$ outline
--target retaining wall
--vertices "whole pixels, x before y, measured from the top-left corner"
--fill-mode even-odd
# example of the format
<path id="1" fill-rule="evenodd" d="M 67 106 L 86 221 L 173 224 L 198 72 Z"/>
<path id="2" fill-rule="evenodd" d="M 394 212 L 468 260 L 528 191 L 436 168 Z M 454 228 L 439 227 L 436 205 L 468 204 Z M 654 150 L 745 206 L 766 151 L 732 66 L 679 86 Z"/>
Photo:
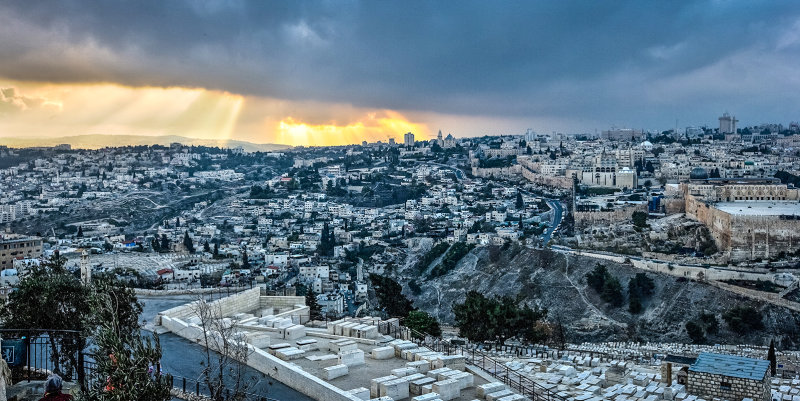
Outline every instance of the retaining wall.
<path id="1" fill-rule="evenodd" d="M 261 304 L 260 288 L 254 288 L 239 293 L 210 302 L 209 305 L 213 308 L 220 311 L 222 316 L 229 316 L 235 313 L 244 312 L 250 312 L 260 308 Z M 166 316 L 187 320 L 190 316 L 195 315 L 195 305 L 196 301 L 173 308 L 160 312 L 156 319 L 156 324 L 160 324 L 160 316 Z"/>
<path id="2" fill-rule="evenodd" d="M 139 296 L 163 296 L 180 295 L 203 294 L 208 294 L 217 293 L 221 294 L 230 293 L 236 293 L 245 290 L 242 288 L 235 287 L 230 289 L 224 288 L 208 288 L 186 289 L 162 290 L 155 290 L 134 288 L 135 294 Z"/>

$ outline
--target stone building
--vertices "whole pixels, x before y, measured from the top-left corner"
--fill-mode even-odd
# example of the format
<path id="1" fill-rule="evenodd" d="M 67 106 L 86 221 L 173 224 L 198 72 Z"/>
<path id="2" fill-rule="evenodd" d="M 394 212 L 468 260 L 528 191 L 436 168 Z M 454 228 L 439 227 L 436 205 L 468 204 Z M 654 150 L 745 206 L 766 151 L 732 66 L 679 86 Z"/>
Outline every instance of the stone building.
<path id="1" fill-rule="evenodd" d="M 765 401 L 770 400 L 771 394 L 769 380 L 769 361 L 737 356 L 708 353 L 701 353 L 694 364 L 689 367 L 687 389 L 689 394 L 710 399 L 723 399 L 733 401 L 741 401 L 746 398 Z"/>
<path id="2" fill-rule="evenodd" d="M 692 171 L 693 179 L 680 185 L 684 203 L 683 212 L 690 218 L 701 222 L 708 227 L 720 250 L 726 253 L 730 261 L 765 259 L 784 253 L 793 253 L 800 249 L 800 204 L 797 188 L 791 188 L 772 179 L 716 179 L 702 178 L 701 172 Z"/>

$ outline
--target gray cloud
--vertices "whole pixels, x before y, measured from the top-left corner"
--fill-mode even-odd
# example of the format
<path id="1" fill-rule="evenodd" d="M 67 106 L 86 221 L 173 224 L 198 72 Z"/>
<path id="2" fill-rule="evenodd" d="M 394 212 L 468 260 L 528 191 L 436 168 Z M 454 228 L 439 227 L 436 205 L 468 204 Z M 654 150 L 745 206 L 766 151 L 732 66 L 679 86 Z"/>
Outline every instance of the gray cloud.
<path id="1" fill-rule="evenodd" d="M 519 118 L 556 118 L 587 129 L 587 124 L 623 124 L 648 127 L 671 126 L 678 117 L 687 124 L 712 123 L 717 113 L 727 108 L 749 123 L 795 119 L 800 90 L 795 66 L 800 64 L 800 3 L 794 1 L 750 2 L 738 1 L 500 2 L 380 2 L 146 1 L 142 2 L 12 1 L 0 4 L 0 77 L 24 80 L 79 82 L 111 81 L 130 85 L 193 86 L 291 100 L 350 103 L 356 106 Z"/>

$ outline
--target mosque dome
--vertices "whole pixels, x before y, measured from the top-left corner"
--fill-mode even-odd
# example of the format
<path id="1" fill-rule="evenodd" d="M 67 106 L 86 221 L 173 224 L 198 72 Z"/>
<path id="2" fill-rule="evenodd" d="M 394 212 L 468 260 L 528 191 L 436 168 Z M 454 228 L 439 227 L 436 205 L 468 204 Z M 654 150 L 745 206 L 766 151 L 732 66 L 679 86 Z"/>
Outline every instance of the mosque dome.
<path id="1" fill-rule="evenodd" d="M 695 167 L 697 168 L 692 169 L 690 173 L 690 179 L 695 180 L 702 180 L 707 179 L 710 177 L 705 169 L 700 167 Z"/>

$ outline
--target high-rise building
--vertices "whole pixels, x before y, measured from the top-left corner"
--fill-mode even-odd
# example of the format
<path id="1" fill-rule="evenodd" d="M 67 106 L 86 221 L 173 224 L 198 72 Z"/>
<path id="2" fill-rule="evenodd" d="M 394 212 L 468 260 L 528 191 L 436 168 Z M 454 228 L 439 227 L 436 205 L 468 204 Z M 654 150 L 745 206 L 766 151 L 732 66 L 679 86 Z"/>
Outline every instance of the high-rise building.
<path id="1" fill-rule="evenodd" d="M 409 132 L 404 135 L 404 145 L 408 147 L 413 147 L 415 144 L 415 138 L 413 133 Z"/>
<path id="2" fill-rule="evenodd" d="M 10 235 L 6 236 L 0 236 L 0 270 L 12 268 L 15 259 L 25 259 L 40 258 L 42 255 L 42 240 L 38 237 L 31 237 L 15 235 Z"/>
<path id="3" fill-rule="evenodd" d="M 736 124 L 738 121 L 735 116 L 731 116 L 728 112 L 725 112 L 722 117 L 719 117 L 719 134 L 731 134 L 736 133 Z"/>

